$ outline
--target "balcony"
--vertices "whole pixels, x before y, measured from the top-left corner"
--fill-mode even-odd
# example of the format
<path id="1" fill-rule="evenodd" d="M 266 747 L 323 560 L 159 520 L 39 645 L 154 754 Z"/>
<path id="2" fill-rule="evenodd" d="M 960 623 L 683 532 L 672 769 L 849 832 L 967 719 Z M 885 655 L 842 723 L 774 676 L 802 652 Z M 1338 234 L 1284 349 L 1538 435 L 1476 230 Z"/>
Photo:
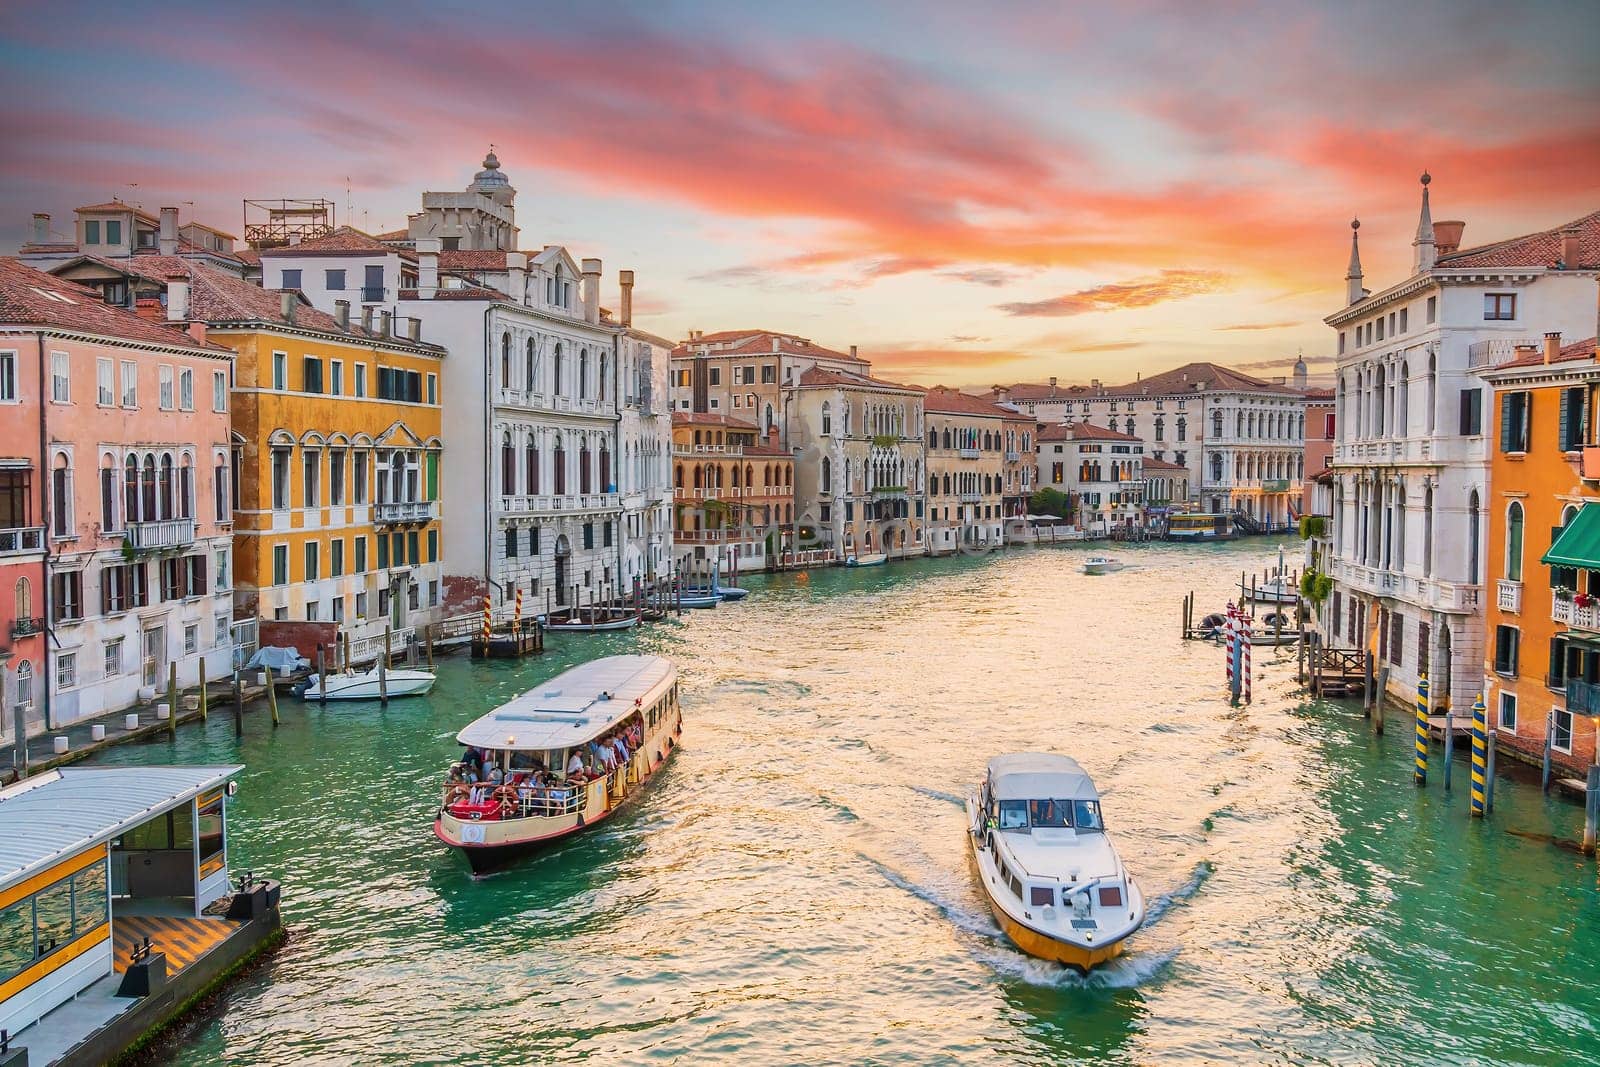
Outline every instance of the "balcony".
<path id="1" fill-rule="evenodd" d="M 1468 368 L 1475 371 L 1489 369 L 1502 365 L 1515 357 L 1517 345 L 1539 345 L 1538 339 L 1522 338 L 1497 338 L 1473 343 L 1468 348 Z"/>
<path id="2" fill-rule="evenodd" d="M 874 499 L 906 499 L 908 489 L 904 486 L 881 486 L 873 488 L 870 492 Z"/>
<path id="3" fill-rule="evenodd" d="M 373 504 L 373 522 L 378 525 L 425 523 L 435 518 L 435 501 L 387 501 Z"/>
<path id="4" fill-rule="evenodd" d="M 1019 462 L 1021 458 L 1021 453 L 1013 450 L 1008 450 L 1005 454 L 1005 461 L 1011 463 Z"/>
<path id="5" fill-rule="evenodd" d="M 44 632 L 44 620 L 41 616 L 31 618 L 17 618 L 13 620 L 10 629 L 10 637 L 14 639 L 35 635 Z"/>
<path id="6" fill-rule="evenodd" d="M 383 302 L 385 298 L 384 294 L 386 290 L 381 286 L 363 286 L 360 290 L 360 301 L 363 303 L 379 303 Z"/>
<path id="7" fill-rule="evenodd" d="M 1503 612 L 1520 613 L 1522 598 L 1522 583 L 1517 581 L 1497 580 L 1497 609 Z"/>
<path id="8" fill-rule="evenodd" d="M 129 547 L 135 551 L 145 551 L 171 549 L 187 547 L 195 541 L 195 521 L 191 518 L 174 519 L 126 523 L 126 536 Z"/>
<path id="9" fill-rule="evenodd" d="M 43 528 L 39 527 L 0 529 L 0 557 L 42 551 L 43 547 Z"/>
<path id="10" fill-rule="evenodd" d="M 1570 713 L 1592 716 L 1600 715 L 1600 684 L 1576 679 L 1568 679 L 1565 683 L 1567 709 Z"/>
<path id="11" fill-rule="evenodd" d="M 1558 594 L 1552 594 L 1552 621 L 1576 628 L 1600 633 L 1600 600 L 1584 596 L 1585 603 L 1580 606 L 1576 594 L 1564 597 Z"/>

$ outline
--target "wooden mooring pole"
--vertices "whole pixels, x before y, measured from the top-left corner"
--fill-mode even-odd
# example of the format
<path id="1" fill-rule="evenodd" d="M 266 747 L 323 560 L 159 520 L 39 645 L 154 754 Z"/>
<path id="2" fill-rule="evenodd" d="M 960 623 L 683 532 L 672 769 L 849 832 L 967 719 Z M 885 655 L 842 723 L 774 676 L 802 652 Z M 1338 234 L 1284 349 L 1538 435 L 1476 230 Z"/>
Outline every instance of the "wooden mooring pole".
<path id="1" fill-rule="evenodd" d="M 235 732 L 236 739 L 243 737 L 243 687 L 241 675 L 239 669 L 235 667 L 232 680 L 232 689 L 234 716 Z"/>
<path id="2" fill-rule="evenodd" d="M 317 650 L 317 666 L 319 690 L 319 704 L 325 707 L 327 692 L 327 674 L 325 668 L 325 653 L 324 646 L 319 643 Z M 269 675 L 269 687 L 272 682 Z"/>
<path id="3" fill-rule="evenodd" d="M 1582 846 L 1585 855 L 1596 855 L 1597 824 L 1600 824 L 1600 765 L 1591 765 L 1587 772 L 1585 796 L 1585 819 Z"/>
<path id="4" fill-rule="evenodd" d="M 264 668 L 265 679 L 272 724 L 276 727 L 280 724 L 279 709 L 276 694 L 275 680 L 272 669 L 268 666 Z M 319 677 L 319 686 L 323 684 Z"/>
<path id="5" fill-rule="evenodd" d="M 177 663 L 174 659 L 169 665 L 168 705 L 169 715 L 169 732 L 172 738 L 176 739 L 176 728 L 179 715 L 177 676 Z"/>
<path id="6" fill-rule="evenodd" d="M 199 666 L 199 707 L 200 717 L 203 724 L 208 721 L 208 689 L 205 662 L 202 656 Z"/>

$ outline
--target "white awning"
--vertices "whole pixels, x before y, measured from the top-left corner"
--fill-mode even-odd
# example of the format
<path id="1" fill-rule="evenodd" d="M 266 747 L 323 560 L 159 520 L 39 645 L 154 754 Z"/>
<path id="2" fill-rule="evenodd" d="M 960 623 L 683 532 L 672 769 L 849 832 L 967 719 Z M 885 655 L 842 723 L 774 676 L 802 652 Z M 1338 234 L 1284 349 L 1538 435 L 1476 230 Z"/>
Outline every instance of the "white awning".
<path id="1" fill-rule="evenodd" d="M 151 767 L 69 767 L 42 773 L 0 790 L 0 891 L 58 862 L 182 804 L 202 793 L 221 786 L 244 770 L 242 766 L 155 766 Z"/>

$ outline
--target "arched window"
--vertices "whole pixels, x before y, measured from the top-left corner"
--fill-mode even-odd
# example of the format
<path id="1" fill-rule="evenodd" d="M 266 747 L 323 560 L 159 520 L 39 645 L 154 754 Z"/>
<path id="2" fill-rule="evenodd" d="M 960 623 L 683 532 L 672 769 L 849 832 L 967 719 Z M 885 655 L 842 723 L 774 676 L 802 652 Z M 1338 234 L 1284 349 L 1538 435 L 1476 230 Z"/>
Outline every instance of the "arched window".
<path id="1" fill-rule="evenodd" d="M 501 388 L 511 388 L 511 337 L 509 331 L 502 334 L 501 355 Z"/>
<path id="2" fill-rule="evenodd" d="M 591 453 L 588 438 L 584 437 L 580 439 L 579 462 L 579 493 L 588 493 L 592 491 L 592 474 Z"/>
<path id="3" fill-rule="evenodd" d="M 821 488 L 823 493 L 832 493 L 832 477 L 831 462 L 830 458 L 825 456 L 822 461 L 821 468 Z M 826 410 L 826 403 L 824 406 Z"/>
<path id="4" fill-rule="evenodd" d="M 1523 575 L 1524 515 L 1523 507 L 1519 501 L 1512 501 L 1507 511 L 1507 526 L 1505 571 L 1508 581 L 1521 582 Z"/>
<path id="5" fill-rule="evenodd" d="M 1220 452 L 1213 452 L 1211 455 L 1211 471 L 1213 483 L 1221 483 L 1223 479 L 1223 458 Z"/>
<path id="6" fill-rule="evenodd" d="M 538 387 L 536 346 L 534 339 L 530 337 L 526 342 L 525 351 L 525 388 L 529 391 L 536 391 Z"/>
<path id="7" fill-rule="evenodd" d="M 113 456 L 108 453 L 102 457 L 100 473 L 100 504 L 102 529 L 113 530 L 119 528 L 116 516 L 118 498 L 117 483 L 117 464 Z"/>
<path id="8" fill-rule="evenodd" d="M 829 402 L 824 401 L 821 410 L 821 435 L 826 436 L 831 436 L 831 407 Z"/>
<path id="9" fill-rule="evenodd" d="M 559 342 L 555 345 L 553 359 L 553 395 L 558 397 L 562 395 L 563 389 L 563 347 Z"/>
<path id="10" fill-rule="evenodd" d="M 194 477 L 193 461 L 191 456 L 183 455 L 178 471 L 176 517 L 187 519 L 194 517 L 193 505 Z"/>
<path id="11" fill-rule="evenodd" d="M 1129 436 L 1135 436 L 1135 423 L 1134 419 L 1130 417 L 1125 420 L 1125 427 L 1124 432 Z"/>
<path id="12" fill-rule="evenodd" d="M 147 454 L 144 461 L 141 484 L 142 517 L 144 521 L 152 521 L 159 517 L 158 509 L 156 460 L 154 454 Z"/>
<path id="13" fill-rule="evenodd" d="M 603 403 L 607 397 L 606 385 L 608 374 L 608 356 L 603 351 L 599 356 L 599 369 L 597 389 L 597 399 Z"/>
<path id="14" fill-rule="evenodd" d="M 1223 434 L 1223 414 L 1221 410 L 1214 410 L 1212 414 L 1212 432 L 1214 437 L 1220 438 Z M 1237 435 L 1242 436 L 1242 413 L 1239 418 L 1241 432 Z M 1184 420 L 1179 419 L 1180 423 Z"/>
<path id="15" fill-rule="evenodd" d="M 599 491 L 605 493 L 614 491 L 614 487 L 611 483 L 611 460 L 607 443 L 602 439 L 599 449 Z"/>
<path id="16" fill-rule="evenodd" d="M 1468 584 L 1477 584 L 1480 580 L 1480 547 L 1481 519 L 1480 496 L 1475 488 L 1469 496 L 1469 568 L 1467 578 Z"/>
<path id="17" fill-rule="evenodd" d="M 1165 421 L 1163 416 L 1157 416 L 1154 425 L 1154 441 L 1159 442 L 1164 441 Z"/>
<path id="18" fill-rule="evenodd" d="M 561 437 L 557 437 L 553 454 L 553 488 L 556 495 L 566 494 L 566 466 L 564 444 Z"/>
<path id="19" fill-rule="evenodd" d="M 32 618 L 31 586 L 30 581 L 26 576 L 19 578 L 15 584 L 14 595 L 15 618 L 19 620 L 27 620 Z"/>
<path id="20" fill-rule="evenodd" d="M 1186 441 L 1186 418 L 1180 415 L 1176 422 L 1176 441 L 1181 442 Z"/>
<path id="21" fill-rule="evenodd" d="M 501 447 L 502 483 L 502 493 L 507 496 L 514 495 L 515 491 L 516 461 L 512 438 L 509 431 L 503 431 Z"/>
<path id="22" fill-rule="evenodd" d="M 1437 373 L 1437 363 L 1436 356 L 1430 352 L 1428 367 L 1425 400 L 1427 406 L 1426 415 L 1426 432 L 1431 435 L 1434 431 L 1435 421 Z"/>
<path id="23" fill-rule="evenodd" d="M 25 660 L 17 667 L 16 680 L 16 696 L 17 702 L 25 706 L 31 706 L 33 702 L 33 669 L 30 661 Z"/>
<path id="24" fill-rule="evenodd" d="M 587 398 L 588 372 L 588 350 L 584 347 L 580 352 L 580 357 L 578 367 L 578 394 L 580 399 Z"/>
<path id="25" fill-rule="evenodd" d="M 131 454 L 126 457 L 124 468 L 124 522 L 141 521 L 139 464 L 136 456 Z"/>
<path id="26" fill-rule="evenodd" d="M 524 478 L 527 494 L 532 495 L 539 494 L 539 453 L 536 434 L 529 433 L 526 439 L 525 450 L 525 467 Z"/>

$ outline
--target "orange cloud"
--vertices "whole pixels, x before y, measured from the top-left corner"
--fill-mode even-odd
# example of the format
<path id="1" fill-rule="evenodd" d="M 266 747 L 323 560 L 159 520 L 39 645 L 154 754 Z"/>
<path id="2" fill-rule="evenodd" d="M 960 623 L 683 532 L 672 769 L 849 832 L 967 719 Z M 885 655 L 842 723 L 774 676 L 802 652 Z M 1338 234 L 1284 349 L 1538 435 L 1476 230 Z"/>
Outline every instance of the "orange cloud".
<path id="1" fill-rule="evenodd" d="M 1061 296 L 1037 301 L 1004 303 L 998 308 L 1013 316 L 1065 317 L 1093 312 L 1140 308 L 1226 288 L 1226 276 L 1216 271 L 1167 269 L 1152 277 L 1097 286 Z"/>

